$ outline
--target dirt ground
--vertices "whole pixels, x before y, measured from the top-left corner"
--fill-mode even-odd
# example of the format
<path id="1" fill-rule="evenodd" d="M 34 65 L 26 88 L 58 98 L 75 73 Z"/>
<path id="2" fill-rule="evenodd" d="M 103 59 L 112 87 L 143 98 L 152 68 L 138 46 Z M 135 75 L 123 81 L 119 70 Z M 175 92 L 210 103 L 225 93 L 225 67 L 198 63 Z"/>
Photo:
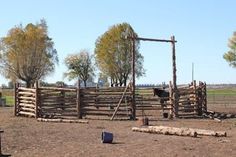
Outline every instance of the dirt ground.
<path id="1" fill-rule="evenodd" d="M 230 157 L 236 156 L 236 119 L 229 119 L 219 122 L 208 119 L 193 119 L 163 120 L 162 119 L 150 121 L 150 125 L 160 125 L 182 127 L 187 127 L 205 129 L 209 129 L 219 131 L 226 131 L 228 136 L 226 137 L 219 137 L 199 136 L 198 138 L 174 136 L 153 134 L 132 132 L 131 128 L 138 125 L 137 121 L 119 121 L 97 120 L 89 120 L 89 124 L 69 123 L 59 123 L 37 122 L 34 118 L 18 117 L 13 117 L 13 108 L 2 108 L 0 110 L 0 128 L 5 131 L 2 135 L 2 152 L 4 155 L 9 155 L 15 157 L 49 157 L 53 156 L 60 157 L 73 157 L 80 156 L 103 157 L 133 157 L 131 156 L 140 157 L 152 156 L 169 157 L 183 157 L 181 156 L 196 157 L 200 156 L 203 157 L 208 156 L 212 157 L 216 156 L 221 157 L 225 156 Z M 114 137 L 113 144 L 101 144 L 101 135 L 102 131 L 112 132 Z"/>

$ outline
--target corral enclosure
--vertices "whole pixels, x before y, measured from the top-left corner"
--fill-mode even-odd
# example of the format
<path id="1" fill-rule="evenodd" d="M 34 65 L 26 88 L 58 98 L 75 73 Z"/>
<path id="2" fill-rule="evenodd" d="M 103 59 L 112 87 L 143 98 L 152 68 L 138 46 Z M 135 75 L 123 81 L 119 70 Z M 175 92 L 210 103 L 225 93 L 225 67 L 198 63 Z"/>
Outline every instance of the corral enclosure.
<path id="1" fill-rule="evenodd" d="M 129 85 L 125 87 L 118 87 L 100 88 L 96 87 L 92 88 L 80 88 L 80 85 L 76 88 L 60 87 L 41 87 L 36 84 L 35 88 L 28 88 L 22 87 L 18 84 L 16 84 L 15 91 L 15 115 L 22 115 L 31 116 L 36 118 L 40 117 L 47 118 L 63 118 L 73 119 L 94 116 L 107 119 L 114 119 L 114 117 L 118 119 L 134 119 L 138 116 L 152 116 L 157 117 L 161 115 L 154 111 L 160 111 L 167 114 L 171 117 L 187 117 L 200 116 L 207 110 L 206 95 L 206 84 L 201 82 L 197 85 L 195 81 L 190 85 L 178 87 L 178 91 L 174 91 L 172 84 L 170 83 L 167 89 L 157 89 L 168 94 L 169 95 L 161 96 L 154 96 L 154 88 L 136 88 L 135 100 L 133 96 L 132 87 Z M 174 98 L 178 93 L 178 99 Z"/>
<path id="2" fill-rule="evenodd" d="M 230 86 L 230 85 L 218 87 L 219 86 L 216 87 L 212 85 L 207 86 L 207 99 L 208 109 L 210 110 L 214 110 L 220 112 L 222 110 L 230 112 L 234 110 L 236 110 L 236 88 L 234 85 Z M 7 107 L 8 106 L 13 106 L 15 102 L 14 99 L 14 89 L 1 89 L 2 95 L 6 100 Z M 157 86 L 158 85 L 143 85 L 143 87 L 136 87 L 139 88 L 145 88 L 150 90 L 145 92 L 150 93 L 148 94 L 152 95 L 152 93 L 151 89 L 154 87 L 161 87 L 161 85 Z M 137 92 L 138 94 L 138 89 Z M 160 112 L 155 112 L 158 113 Z"/>

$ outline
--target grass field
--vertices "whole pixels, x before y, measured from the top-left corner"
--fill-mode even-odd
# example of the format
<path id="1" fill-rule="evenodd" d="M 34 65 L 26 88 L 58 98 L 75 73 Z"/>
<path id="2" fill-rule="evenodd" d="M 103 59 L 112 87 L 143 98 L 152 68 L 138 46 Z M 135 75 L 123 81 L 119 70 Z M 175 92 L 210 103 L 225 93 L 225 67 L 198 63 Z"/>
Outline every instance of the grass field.
<path id="1" fill-rule="evenodd" d="M 207 95 L 210 95 L 208 96 L 212 95 L 216 95 L 227 96 L 236 95 L 236 88 L 222 88 L 218 89 L 207 89 Z"/>

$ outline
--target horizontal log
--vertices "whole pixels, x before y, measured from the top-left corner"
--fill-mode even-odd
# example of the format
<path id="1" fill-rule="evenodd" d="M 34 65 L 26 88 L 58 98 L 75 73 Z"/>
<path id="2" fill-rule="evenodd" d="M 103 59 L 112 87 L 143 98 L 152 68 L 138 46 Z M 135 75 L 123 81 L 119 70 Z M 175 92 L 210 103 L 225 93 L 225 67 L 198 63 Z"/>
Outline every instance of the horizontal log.
<path id="1" fill-rule="evenodd" d="M 39 90 L 46 90 L 59 91 L 64 91 L 67 92 L 65 91 L 70 92 L 76 92 L 77 89 L 75 88 L 63 88 L 49 87 L 39 87 Z"/>
<path id="2" fill-rule="evenodd" d="M 83 111 L 82 114 L 85 115 L 101 116 L 107 116 L 111 117 L 113 114 L 113 112 L 96 112 L 86 111 L 88 112 Z M 119 112 L 115 115 L 118 116 L 125 116 L 130 117 L 131 115 L 131 113 L 121 113 Z"/>
<path id="3" fill-rule="evenodd" d="M 118 96 L 116 95 L 121 96 L 122 96 L 123 92 L 82 92 L 80 93 L 84 95 L 87 96 L 85 95 L 94 96 Z M 126 92 L 126 95 L 130 95 L 133 93 L 129 92 Z"/>
<path id="4" fill-rule="evenodd" d="M 35 102 L 33 101 L 20 100 L 19 102 L 18 100 L 18 104 L 29 105 L 29 108 L 31 106 L 35 106 Z"/>
<path id="5" fill-rule="evenodd" d="M 106 108 L 111 107 L 116 107 L 117 106 L 117 102 L 116 103 L 104 104 L 100 104 L 88 103 L 84 103 L 83 102 L 82 107 L 108 107 Z M 128 105 L 124 103 L 123 103 L 119 106 L 121 107 L 125 107 L 130 106 Z"/>
<path id="6" fill-rule="evenodd" d="M 32 100 L 35 101 L 35 98 L 33 97 L 20 96 L 18 96 L 18 99 L 28 100 Z"/>
<path id="7" fill-rule="evenodd" d="M 172 108 L 168 107 L 164 108 L 158 107 L 137 107 L 136 110 L 169 110 Z"/>
<path id="8" fill-rule="evenodd" d="M 68 119 L 51 119 L 41 118 L 37 118 L 37 121 L 44 122 L 57 122 L 72 123 L 81 123 L 88 124 L 88 121 L 86 120 L 82 120 Z"/>
<path id="9" fill-rule="evenodd" d="M 20 95 L 24 95 L 31 96 L 35 96 L 35 92 L 27 92 L 21 91 L 17 93 Z"/>
<path id="10" fill-rule="evenodd" d="M 192 117 L 190 116 L 195 116 L 199 115 L 195 112 L 192 112 L 188 113 L 178 113 L 179 118 L 180 117 L 184 117 L 182 118 L 186 117 L 190 117 L 188 116 Z"/>
<path id="11" fill-rule="evenodd" d="M 86 112 L 89 111 L 105 112 L 114 112 L 115 110 L 115 108 L 111 109 L 101 108 L 98 109 L 94 108 L 82 108 L 82 110 Z M 124 109 L 119 108 L 118 111 L 119 112 L 129 112 L 131 109 L 132 108 Z"/>
<path id="12" fill-rule="evenodd" d="M 173 127 L 157 126 L 150 126 L 146 127 L 133 127 L 132 130 L 133 131 L 139 132 L 152 133 L 158 134 L 171 135 L 184 136 L 197 137 L 197 132 L 189 129 L 187 128 L 179 128 Z"/>
<path id="13" fill-rule="evenodd" d="M 18 92 L 22 91 L 26 91 L 35 92 L 36 90 L 31 88 L 19 87 L 18 90 Z"/>
<path id="14" fill-rule="evenodd" d="M 198 129 L 194 129 L 190 128 L 191 131 L 196 131 L 198 135 L 207 136 L 223 137 L 225 137 L 227 136 L 227 133 L 224 131 L 216 131 L 210 130 Z"/>
<path id="15" fill-rule="evenodd" d="M 28 112 L 20 111 L 17 113 L 21 115 L 31 116 L 35 117 L 35 113 Z"/>
<path id="16" fill-rule="evenodd" d="M 35 108 L 32 108 L 22 107 L 21 106 L 20 111 L 33 112 L 35 115 Z"/>
<path id="17" fill-rule="evenodd" d="M 35 104 L 31 104 L 23 103 L 19 103 L 19 106 L 22 107 L 26 107 L 35 108 Z"/>
<path id="18" fill-rule="evenodd" d="M 40 106 L 43 108 L 54 108 L 65 109 L 76 108 L 76 104 L 72 105 L 62 105 L 58 104 L 54 105 L 46 104 L 41 104 Z"/>

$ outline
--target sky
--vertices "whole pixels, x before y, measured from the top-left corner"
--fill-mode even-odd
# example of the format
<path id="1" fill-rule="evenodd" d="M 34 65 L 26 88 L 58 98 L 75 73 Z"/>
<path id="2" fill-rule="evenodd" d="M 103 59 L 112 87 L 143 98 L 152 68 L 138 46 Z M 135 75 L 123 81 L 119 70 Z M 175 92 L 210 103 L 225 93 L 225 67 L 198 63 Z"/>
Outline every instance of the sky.
<path id="1" fill-rule="evenodd" d="M 223 54 L 230 50 L 227 46 L 228 40 L 236 29 L 235 7 L 236 5 L 236 0 L 136 0 L 19 0 L 1 0 L 0 17 L 0 37 L 5 37 L 10 29 L 20 24 L 25 25 L 38 22 L 43 18 L 47 21 L 48 27 L 49 35 L 53 40 L 59 56 L 59 63 L 56 67 L 55 72 L 44 79 L 48 82 L 64 81 L 69 84 L 73 83 L 62 77 L 63 73 L 67 71 L 64 62 L 65 57 L 70 54 L 78 52 L 82 49 L 87 49 L 93 55 L 96 39 L 104 33 L 113 25 L 125 22 L 129 23 L 140 37 L 150 38 L 169 39 L 173 34 L 177 41 L 176 46 L 177 84 L 190 83 L 192 79 L 192 64 L 194 64 L 194 79 L 198 81 L 203 81 L 209 84 L 216 83 L 236 83 L 236 69 L 232 68 L 223 58 Z M 140 44 L 140 52 L 144 57 L 144 66 L 147 75 L 137 80 L 137 84 L 157 84 L 172 81 L 172 74 L 171 45 L 167 43 L 143 42 Z M 7 84 L 8 80 L 0 75 L 0 84 Z"/>

